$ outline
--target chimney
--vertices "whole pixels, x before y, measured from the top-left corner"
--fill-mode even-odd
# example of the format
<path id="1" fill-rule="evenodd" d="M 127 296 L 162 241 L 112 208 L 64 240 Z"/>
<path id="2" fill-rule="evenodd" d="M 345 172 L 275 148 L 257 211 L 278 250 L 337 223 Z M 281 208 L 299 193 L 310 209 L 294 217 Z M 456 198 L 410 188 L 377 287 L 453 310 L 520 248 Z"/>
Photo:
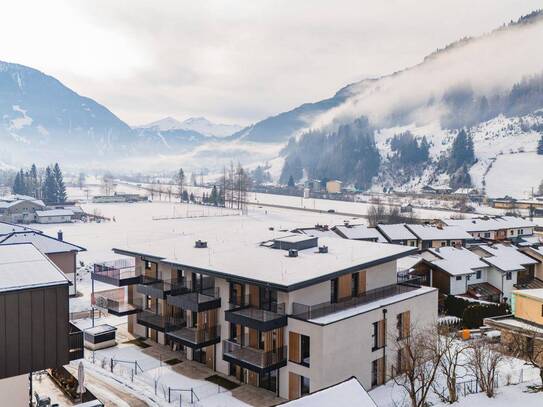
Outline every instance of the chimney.
<path id="1" fill-rule="evenodd" d="M 62 230 L 58 230 L 57 235 L 57 239 L 61 241 L 63 241 L 63 234 Z"/>
<path id="2" fill-rule="evenodd" d="M 195 243 L 195 248 L 207 248 L 207 241 L 197 240 Z"/>
<path id="3" fill-rule="evenodd" d="M 298 257 L 298 250 L 296 249 L 289 249 L 288 253 L 288 257 Z"/>

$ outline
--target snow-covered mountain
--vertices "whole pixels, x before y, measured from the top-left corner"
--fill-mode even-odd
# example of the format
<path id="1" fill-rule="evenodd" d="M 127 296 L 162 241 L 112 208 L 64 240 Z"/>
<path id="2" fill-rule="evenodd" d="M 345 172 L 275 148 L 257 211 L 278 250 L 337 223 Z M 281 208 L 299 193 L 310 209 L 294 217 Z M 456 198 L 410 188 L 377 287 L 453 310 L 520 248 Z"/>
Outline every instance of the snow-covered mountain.
<path id="1" fill-rule="evenodd" d="M 153 129 L 159 131 L 180 130 L 184 130 L 196 132 L 206 136 L 215 137 L 227 137 L 241 130 L 241 126 L 233 124 L 214 123 L 203 117 L 191 117 L 181 122 L 174 118 L 170 117 L 165 118 L 142 126 L 137 126 L 140 128 Z"/>

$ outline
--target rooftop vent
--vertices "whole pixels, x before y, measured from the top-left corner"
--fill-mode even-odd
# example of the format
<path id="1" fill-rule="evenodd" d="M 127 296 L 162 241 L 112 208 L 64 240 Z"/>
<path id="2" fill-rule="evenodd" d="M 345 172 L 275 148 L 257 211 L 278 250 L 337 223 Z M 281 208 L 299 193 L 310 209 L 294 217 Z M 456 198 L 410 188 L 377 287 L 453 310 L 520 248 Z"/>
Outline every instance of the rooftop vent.
<path id="1" fill-rule="evenodd" d="M 207 248 L 207 241 L 197 240 L 195 243 L 195 248 Z"/>
<path id="2" fill-rule="evenodd" d="M 289 249 L 288 252 L 288 257 L 298 257 L 298 250 L 296 249 Z"/>
<path id="3" fill-rule="evenodd" d="M 272 231 L 274 230 L 274 227 L 269 227 L 269 230 Z"/>
<path id="4" fill-rule="evenodd" d="M 301 234 L 296 234 L 277 238 L 272 242 L 274 242 L 273 246 L 275 249 L 290 250 L 290 249 L 303 250 L 318 246 L 318 238 Z"/>
<path id="5" fill-rule="evenodd" d="M 319 253 L 328 253 L 328 246 L 324 245 L 323 246 L 319 246 L 318 251 L 319 249 Z"/>

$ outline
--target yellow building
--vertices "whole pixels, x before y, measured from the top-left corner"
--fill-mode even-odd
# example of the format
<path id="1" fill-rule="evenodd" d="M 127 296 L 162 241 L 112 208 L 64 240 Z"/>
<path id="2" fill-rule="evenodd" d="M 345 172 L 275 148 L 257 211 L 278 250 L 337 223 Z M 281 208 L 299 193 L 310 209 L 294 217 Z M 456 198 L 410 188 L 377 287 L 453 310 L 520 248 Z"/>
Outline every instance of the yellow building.
<path id="1" fill-rule="evenodd" d="M 526 290 L 517 290 L 512 292 L 512 310 L 515 317 L 527 321 L 537 324 L 543 325 L 543 289 L 528 289 Z"/>
<path id="2" fill-rule="evenodd" d="M 326 192 L 332 194 L 341 193 L 342 183 L 341 181 L 337 180 L 328 180 L 326 184 Z"/>

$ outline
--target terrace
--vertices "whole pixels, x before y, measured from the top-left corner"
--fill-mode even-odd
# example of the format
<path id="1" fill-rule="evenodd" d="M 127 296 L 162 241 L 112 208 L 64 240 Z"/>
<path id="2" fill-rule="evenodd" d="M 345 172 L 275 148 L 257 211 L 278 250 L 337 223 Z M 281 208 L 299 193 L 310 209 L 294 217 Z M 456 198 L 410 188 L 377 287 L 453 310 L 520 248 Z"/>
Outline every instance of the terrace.
<path id="1" fill-rule="evenodd" d="M 287 325 L 287 318 L 285 310 L 285 303 L 272 302 L 266 309 L 252 305 L 257 302 L 251 300 L 251 296 L 246 296 L 245 299 L 239 298 L 235 299 L 235 303 L 231 304 L 232 309 L 225 312 L 225 317 L 226 321 L 262 331 L 267 331 L 285 326 Z"/>
<path id="2" fill-rule="evenodd" d="M 287 365 L 287 348 L 286 346 L 270 351 L 266 351 L 241 345 L 231 340 L 223 340 L 223 360 L 240 366 L 259 373 L 263 373 L 278 369 Z"/>
<path id="3" fill-rule="evenodd" d="M 120 287 L 136 284 L 140 282 L 141 276 L 137 275 L 135 267 L 135 259 L 132 257 L 128 257 L 117 260 L 99 263 L 95 263 L 91 275 L 91 279 L 115 286 Z"/>
<path id="4" fill-rule="evenodd" d="M 173 331 L 182 327 L 187 323 L 183 318 L 167 316 L 160 315 L 153 312 L 149 310 L 142 310 L 137 313 L 137 323 L 152 329 L 163 332 L 168 332 Z"/>
<path id="5" fill-rule="evenodd" d="M 168 338 L 173 341 L 195 349 L 206 347 L 220 342 L 220 326 L 213 326 L 215 327 L 195 328 L 196 327 L 191 328 L 187 327 L 172 331 L 167 333 Z"/>

